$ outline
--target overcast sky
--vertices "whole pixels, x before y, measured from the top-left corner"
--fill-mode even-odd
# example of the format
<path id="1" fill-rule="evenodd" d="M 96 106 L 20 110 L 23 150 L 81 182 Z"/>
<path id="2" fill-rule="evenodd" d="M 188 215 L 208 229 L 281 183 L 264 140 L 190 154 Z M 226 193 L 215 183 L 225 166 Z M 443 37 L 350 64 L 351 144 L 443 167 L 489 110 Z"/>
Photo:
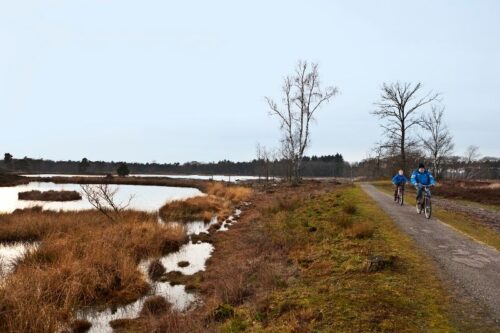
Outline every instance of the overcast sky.
<path id="1" fill-rule="evenodd" d="M 320 111 L 312 130 L 312 144 L 307 154 L 333 154 L 340 151 L 349 162 L 365 158 L 373 144 L 382 137 L 377 119 L 370 114 L 383 82 L 401 81 L 422 82 L 425 90 L 441 91 L 449 127 L 455 137 L 456 153 L 462 153 L 469 144 L 479 145 L 481 154 L 500 157 L 500 1 L 451 0 L 447 1 L 327 1 L 218 1 L 34 0 L 0 0 L 0 153 L 9 152 L 15 156 L 54 159 L 122 160 L 147 162 L 208 161 L 224 159 L 247 160 L 254 158 L 256 142 L 272 147 L 279 145 L 278 121 L 269 116 L 264 96 L 279 97 L 282 78 L 302 59 L 319 63 L 322 82 L 338 87 L 342 93 Z"/>

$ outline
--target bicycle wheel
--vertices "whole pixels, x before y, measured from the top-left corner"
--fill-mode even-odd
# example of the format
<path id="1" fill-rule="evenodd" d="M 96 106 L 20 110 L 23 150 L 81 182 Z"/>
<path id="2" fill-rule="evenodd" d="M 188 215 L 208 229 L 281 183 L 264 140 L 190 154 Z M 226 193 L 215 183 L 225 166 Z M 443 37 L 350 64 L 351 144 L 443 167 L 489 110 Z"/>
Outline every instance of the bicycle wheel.
<path id="1" fill-rule="evenodd" d="M 428 219 L 430 219 L 432 214 L 432 210 L 431 201 L 429 197 L 427 200 L 426 198 L 425 211 L 425 217 Z"/>
<path id="2" fill-rule="evenodd" d="M 401 189 L 400 192 L 398 194 L 398 201 L 401 206 L 403 206 L 404 202 L 404 197 L 403 192 Z"/>
<path id="3" fill-rule="evenodd" d="M 422 209 L 421 205 L 418 201 L 417 199 L 416 207 L 417 213 L 420 214 L 421 214 L 422 210 Z"/>

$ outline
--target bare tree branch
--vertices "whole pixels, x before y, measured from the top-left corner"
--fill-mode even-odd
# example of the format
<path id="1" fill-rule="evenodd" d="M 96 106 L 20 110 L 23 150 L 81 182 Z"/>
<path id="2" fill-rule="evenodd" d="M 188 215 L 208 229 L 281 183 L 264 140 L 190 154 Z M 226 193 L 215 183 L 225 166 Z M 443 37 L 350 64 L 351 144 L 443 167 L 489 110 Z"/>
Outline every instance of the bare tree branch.
<path id="1" fill-rule="evenodd" d="M 393 144 L 397 143 L 399 146 L 402 168 L 406 170 L 406 158 L 407 150 L 416 145 L 416 141 L 412 137 L 410 131 L 416 126 L 422 126 L 422 118 L 418 116 L 419 111 L 426 105 L 439 100 L 439 94 L 430 92 L 422 97 L 417 97 L 423 86 L 420 82 L 416 84 L 395 82 L 390 84 L 384 83 L 382 86 L 380 100 L 375 103 L 376 110 L 371 113 L 384 121 L 381 125 L 387 137 L 387 140 Z"/>
<path id="2" fill-rule="evenodd" d="M 112 221 L 116 221 L 120 216 L 122 212 L 130 206 L 130 204 L 134 197 L 135 196 L 131 195 L 126 203 L 118 203 L 115 197 L 119 189 L 118 187 L 113 187 L 108 184 L 97 184 L 95 185 L 87 184 L 80 185 L 84 195 L 90 204 L 99 211 Z"/>
<path id="3" fill-rule="evenodd" d="M 318 69 L 318 64 L 314 63 L 310 64 L 306 61 L 299 61 L 294 71 L 294 76 L 287 76 L 284 80 L 282 90 L 283 95 L 282 100 L 283 104 L 283 108 L 279 108 L 275 102 L 270 98 L 266 97 L 270 110 L 270 114 L 278 117 L 280 121 L 280 127 L 283 131 L 282 152 L 285 158 L 289 160 L 293 169 L 294 179 L 297 182 L 300 178 L 300 165 L 305 152 L 310 142 L 310 124 L 314 117 L 316 111 L 324 104 L 328 102 L 338 93 L 338 89 L 334 87 L 321 88 Z"/>

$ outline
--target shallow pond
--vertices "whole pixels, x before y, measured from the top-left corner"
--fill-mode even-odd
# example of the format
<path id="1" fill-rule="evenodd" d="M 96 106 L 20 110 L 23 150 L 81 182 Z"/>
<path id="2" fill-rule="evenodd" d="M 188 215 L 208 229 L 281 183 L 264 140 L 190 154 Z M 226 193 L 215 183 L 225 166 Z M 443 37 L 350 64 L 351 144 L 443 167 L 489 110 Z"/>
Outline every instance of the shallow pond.
<path id="1" fill-rule="evenodd" d="M 151 259 L 141 261 L 138 268 L 143 274 L 145 278 L 151 286 L 151 292 L 147 295 L 128 305 L 113 309 L 107 309 L 100 311 L 90 309 L 77 312 L 77 318 L 88 320 L 92 325 L 89 332 L 112 332 L 109 322 L 113 320 L 127 318 L 134 318 L 138 317 L 145 301 L 149 296 L 154 295 L 163 296 L 171 305 L 173 311 L 186 311 L 197 305 L 200 301 L 196 295 L 186 291 L 184 285 L 176 285 L 172 286 L 169 282 L 159 282 L 151 281 L 147 273 Z M 212 244 L 203 242 L 194 243 L 190 241 L 175 252 L 160 258 L 160 260 L 167 272 L 178 271 L 185 275 L 191 275 L 204 270 L 207 261 L 213 253 L 214 248 Z M 208 233 L 210 226 L 218 222 L 216 216 L 208 224 L 200 221 L 194 222 L 184 223 L 187 235 L 196 235 L 202 233 Z M 235 222 L 234 217 L 238 217 L 242 212 L 238 208 L 228 220 L 224 222 L 227 230 L 227 223 L 231 224 Z M 167 227 L 171 226 L 175 228 L 178 223 L 174 222 L 165 223 L 161 222 Z M 186 261 L 190 264 L 185 267 L 179 267 L 178 263 L 182 261 Z"/>
<path id="2" fill-rule="evenodd" d="M 39 244 L 38 243 L 16 242 L 18 243 L 4 244 L 0 244 L 0 279 L 6 277 L 14 269 L 16 262 L 20 260 L 30 251 L 36 250 Z"/>
<path id="3" fill-rule="evenodd" d="M 81 210 L 93 208 L 83 196 L 83 200 L 62 202 L 54 202 L 32 201 L 18 200 L 18 192 L 37 190 L 43 191 L 54 190 L 81 191 L 80 185 L 76 184 L 58 184 L 46 182 L 32 182 L 28 184 L 11 187 L 0 187 L 0 213 L 8 213 L 12 212 L 16 209 L 29 208 L 35 206 L 39 206 L 49 210 Z M 113 187 L 118 187 L 119 189 L 116 195 L 116 199 L 118 203 L 127 203 L 131 195 L 133 198 L 128 208 L 146 211 L 156 211 L 167 202 L 175 200 L 183 200 L 192 197 L 204 195 L 199 189 L 191 188 L 135 185 L 110 185 Z"/>

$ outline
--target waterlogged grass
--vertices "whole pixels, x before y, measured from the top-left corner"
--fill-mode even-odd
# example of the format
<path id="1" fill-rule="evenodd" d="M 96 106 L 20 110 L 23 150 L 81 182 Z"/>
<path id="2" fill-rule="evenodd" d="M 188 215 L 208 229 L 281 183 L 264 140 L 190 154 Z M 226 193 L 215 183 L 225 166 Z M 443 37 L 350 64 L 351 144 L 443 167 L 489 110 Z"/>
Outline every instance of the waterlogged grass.
<path id="1" fill-rule="evenodd" d="M 486 226 L 472 216 L 459 212 L 434 206 L 433 207 L 433 215 L 441 221 L 451 226 L 469 236 L 493 247 L 500 251 L 500 234 L 494 230 Z M 393 195 L 393 188 L 390 182 L 381 181 L 371 183 L 386 193 Z M 409 199 L 406 204 L 411 204 L 415 203 L 414 195 L 414 191 L 410 191 L 407 197 Z"/>
<path id="2" fill-rule="evenodd" d="M 187 239 L 183 228 L 164 228 L 157 222 L 156 215 L 130 211 L 124 212 L 119 220 L 112 222 L 96 211 L 66 212 L 42 212 L 38 210 L 24 210 L 12 214 L 0 215 L 0 241 L 41 241 L 39 248 L 25 257 L 17 266 L 15 272 L 4 280 L 0 293 L 0 332 L 55 332 L 64 324 L 72 324 L 76 310 L 88 306 L 102 306 L 126 304 L 145 294 L 149 288 L 137 266 L 141 259 L 163 255 L 177 250 Z"/>
<path id="3" fill-rule="evenodd" d="M 443 291 L 432 267 L 407 236 L 401 233 L 389 218 L 357 186 L 311 197 L 307 200 L 296 200 L 292 197 L 278 200 L 274 207 L 267 208 L 263 213 L 265 235 L 270 237 L 277 251 L 284 251 L 287 257 L 289 274 L 268 293 L 266 298 L 258 303 L 244 304 L 233 307 L 229 319 L 221 320 L 219 331 L 226 332 L 455 332 L 448 319 L 448 298 Z M 391 258 L 391 264 L 374 272 L 367 272 L 367 264 L 372 257 Z"/>

